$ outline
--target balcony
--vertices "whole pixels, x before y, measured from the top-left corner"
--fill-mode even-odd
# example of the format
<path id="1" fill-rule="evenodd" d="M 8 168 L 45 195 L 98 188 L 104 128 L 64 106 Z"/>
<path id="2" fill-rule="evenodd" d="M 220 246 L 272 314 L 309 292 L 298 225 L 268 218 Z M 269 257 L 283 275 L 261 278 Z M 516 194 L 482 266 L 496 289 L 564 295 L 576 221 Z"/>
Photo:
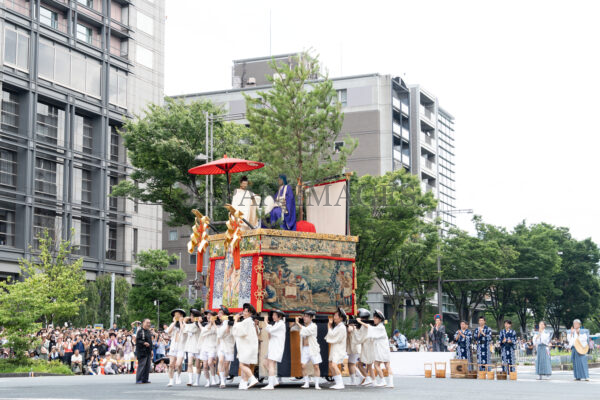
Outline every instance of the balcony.
<path id="1" fill-rule="evenodd" d="M 435 176 L 436 168 L 435 162 L 433 162 L 429 159 L 425 157 L 421 157 L 421 164 L 422 170 L 426 170 L 424 171 L 433 175 L 431 176 Z"/>
<path id="2" fill-rule="evenodd" d="M 128 52 L 126 47 L 124 48 L 121 46 L 112 46 L 111 44 L 110 49 L 110 54 L 114 56 L 119 57 L 126 59 L 128 58 Z"/>
<path id="3" fill-rule="evenodd" d="M 392 97 L 392 106 L 397 109 L 400 110 L 401 106 L 401 103 L 399 99 L 395 97 Z"/>
<path id="4" fill-rule="evenodd" d="M 435 123 L 435 112 L 428 108 L 422 105 L 420 107 L 420 114 L 428 121 L 432 123 Z"/>
<path id="5" fill-rule="evenodd" d="M 405 139 L 406 141 L 410 141 L 410 133 L 408 129 L 403 127 L 401 130 L 401 137 Z"/>
<path id="6" fill-rule="evenodd" d="M 394 133 L 400 136 L 401 134 L 401 127 L 398 123 L 394 122 L 393 121 L 392 129 L 393 133 Z"/>
<path id="7" fill-rule="evenodd" d="M 428 135 L 422 132 L 421 132 L 420 136 L 421 140 L 421 145 L 428 148 L 429 149 L 433 152 L 435 152 L 436 148 L 436 143 L 435 139 Z"/>

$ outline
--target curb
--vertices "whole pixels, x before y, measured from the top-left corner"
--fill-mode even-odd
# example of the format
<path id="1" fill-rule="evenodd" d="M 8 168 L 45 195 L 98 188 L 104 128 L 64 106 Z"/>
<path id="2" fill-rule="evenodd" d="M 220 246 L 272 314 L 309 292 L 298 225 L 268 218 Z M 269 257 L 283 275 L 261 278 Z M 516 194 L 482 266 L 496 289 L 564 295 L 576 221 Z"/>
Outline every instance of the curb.
<path id="1" fill-rule="evenodd" d="M 25 372 L 21 373 L 0 373 L 0 378 L 22 377 L 30 377 L 31 372 Z M 60 374 L 48 373 L 35 373 L 34 371 L 34 377 L 41 376 L 71 376 L 69 375 Z"/>

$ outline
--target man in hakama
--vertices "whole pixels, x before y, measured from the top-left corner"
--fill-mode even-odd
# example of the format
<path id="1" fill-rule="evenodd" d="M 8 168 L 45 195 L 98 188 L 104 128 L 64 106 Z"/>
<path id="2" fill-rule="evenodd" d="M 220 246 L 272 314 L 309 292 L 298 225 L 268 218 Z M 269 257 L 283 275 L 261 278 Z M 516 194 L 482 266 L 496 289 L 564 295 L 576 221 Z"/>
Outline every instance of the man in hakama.
<path id="1" fill-rule="evenodd" d="M 281 229 L 292 231 L 296 231 L 296 211 L 295 196 L 292 187 L 288 184 L 286 175 L 281 174 L 278 179 L 278 184 L 279 188 L 275 196 L 275 207 L 270 212 L 270 224 L 272 225 L 281 219 L 280 225 Z"/>
<path id="2" fill-rule="evenodd" d="M 588 381 L 589 379 L 588 365 L 587 354 L 581 354 L 577 351 L 576 346 L 582 348 L 588 346 L 588 338 L 589 340 L 588 330 L 581 327 L 581 321 L 578 319 L 574 319 L 572 327 L 567 335 L 568 343 L 568 347 L 570 347 L 572 351 L 573 372 L 575 380 L 579 381 L 582 380 Z"/>
<path id="3" fill-rule="evenodd" d="M 517 340 L 516 332 L 512 328 L 512 323 L 509 319 L 504 322 L 504 329 L 500 331 L 499 337 L 501 348 L 502 367 L 504 372 L 508 373 L 514 371 L 513 367 L 514 361 L 515 344 Z"/>
<path id="4" fill-rule="evenodd" d="M 471 352 L 472 332 L 468 328 L 467 322 L 463 320 L 460 324 L 460 329 L 456 331 L 455 336 L 455 340 L 457 344 L 456 351 L 456 359 L 466 360 L 471 361 Z"/>
<path id="5" fill-rule="evenodd" d="M 347 319 L 347 316 L 344 310 L 338 307 L 338 308 L 333 317 L 333 321 L 328 322 L 328 332 L 325 337 L 326 342 L 330 344 L 329 355 L 329 367 L 335 383 L 330 389 L 344 389 L 344 385 L 340 369 L 338 365 L 343 363 L 344 358 L 346 357 L 347 333 L 345 323 Z"/>
<path id="6" fill-rule="evenodd" d="M 268 385 L 262 388 L 264 390 L 272 390 L 278 385 L 277 376 L 277 363 L 281 362 L 283 355 L 285 343 L 286 330 L 285 321 L 285 314 L 280 310 L 274 310 L 269 312 L 269 318 L 272 322 L 272 324 L 268 324 L 265 328 L 268 334 L 269 339 L 267 356 L 264 360 L 264 365 L 268 372 Z"/>
<path id="7" fill-rule="evenodd" d="M 319 364 L 323 361 L 320 352 L 320 346 L 317 341 L 317 325 L 312 322 L 314 317 L 316 316 L 316 312 L 312 310 L 306 310 L 303 314 L 303 321 L 304 325 L 301 325 L 297 316 L 295 320 L 296 326 L 300 328 L 301 352 L 301 362 L 304 379 L 304 383 L 302 388 L 310 388 L 310 374 L 307 367 L 308 362 L 312 362 L 313 366 L 313 374 L 315 386 L 315 389 L 319 390 L 320 373 Z"/>
<path id="8" fill-rule="evenodd" d="M 234 315 L 234 324 L 232 328 L 232 334 L 235 339 L 237 350 L 237 356 L 239 361 L 241 373 L 241 380 L 239 386 L 239 390 L 246 390 L 256 385 L 258 381 L 249 366 L 258 363 L 258 337 L 256 324 L 253 318 L 256 314 L 256 310 L 249 302 L 243 305 L 242 317 L 244 318 L 240 322 L 240 314 Z"/>
<path id="9" fill-rule="evenodd" d="M 227 319 L 230 314 L 229 310 L 225 307 L 221 305 L 221 308 L 218 312 L 218 318 L 217 323 L 221 322 L 217 328 L 217 346 L 218 370 L 220 381 L 220 388 L 226 388 L 226 378 L 229 372 L 230 367 L 230 363 L 234 361 L 234 352 L 235 340 L 231 333 L 231 329 L 233 322 Z"/>
<path id="10" fill-rule="evenodd" d="M 474 333 L 474 340 L 477 345 L 477 361 L 479 365 L 479 370 L 486 370 L 490 360 L 490 351 L 489 347 L 492 340 L 492 330 L 486 324 L 485 318 L 482 315 L 479 319 L 479 325 L 476 329 Z"/>

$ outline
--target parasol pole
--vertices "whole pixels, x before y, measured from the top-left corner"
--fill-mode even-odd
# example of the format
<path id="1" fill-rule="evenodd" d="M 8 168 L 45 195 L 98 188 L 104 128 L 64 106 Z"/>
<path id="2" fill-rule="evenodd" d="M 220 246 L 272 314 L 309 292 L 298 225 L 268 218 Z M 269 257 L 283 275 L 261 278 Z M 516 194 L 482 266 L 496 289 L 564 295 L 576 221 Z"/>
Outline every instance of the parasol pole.
<path id="1" fill-rule="evenodd" d="M 231 203 L 230 185 L 230 175 L 228 171 L 226 172 L 227 178 L 227 202 L 230 203 Z"/>

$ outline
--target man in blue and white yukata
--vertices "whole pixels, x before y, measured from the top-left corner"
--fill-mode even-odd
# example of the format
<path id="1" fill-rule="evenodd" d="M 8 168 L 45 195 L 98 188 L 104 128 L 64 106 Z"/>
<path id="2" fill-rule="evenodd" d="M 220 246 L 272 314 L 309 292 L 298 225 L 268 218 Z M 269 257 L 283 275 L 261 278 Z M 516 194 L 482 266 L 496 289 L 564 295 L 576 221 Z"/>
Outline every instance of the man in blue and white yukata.
<path id="1" fill-rule="evenodd" d="M 480 365 L 479 370 L 487 370 L 483 365 L 488 365 L 490 360 L 490 351 L 489 347 L 492 340 L 492 330 L 486 324 L 486 319 L 482 316 L 478 320 L 479 325 L 474 334 L 474 340 L 477 345 L 477 363 Z"/>
<path id="2" fill-rule="evenodd" d="M 471 352 L 472 332 L 468 328 L 467 322 L 463 320 L 460 324 L 460 330 L 456 331 L 455 336 L 454 336 L 457 344 L 456 351 L 456 359 L 467 360 L 471 363 Z"/>
<path id="3" fill-rule="evenodd" d="M 512 322 L 509 320 L 505 320 L 504 325 L 504 329 L 499 332 L 499 337 L 501 348 L 502 367 L 504 372 L 512 372 L 515 359 L 515 346 L 517 339 L 516 332 L 512 328 Z M 507 371 L 506 365 L 510 366 L 510 370 Z"/>
<path id="4" fill-rule="evenodd" d="M 281 229 L 292 231 L 296 231 L 296 208 L 294 192 L 290 184 L 288 186 L 286 175 L 279 175 L 278 182 L 279 188 L 275 196 L 275 206 L 270 213 L 270 223 L 272 224 L 281 219 L 280 225 Z"/>

